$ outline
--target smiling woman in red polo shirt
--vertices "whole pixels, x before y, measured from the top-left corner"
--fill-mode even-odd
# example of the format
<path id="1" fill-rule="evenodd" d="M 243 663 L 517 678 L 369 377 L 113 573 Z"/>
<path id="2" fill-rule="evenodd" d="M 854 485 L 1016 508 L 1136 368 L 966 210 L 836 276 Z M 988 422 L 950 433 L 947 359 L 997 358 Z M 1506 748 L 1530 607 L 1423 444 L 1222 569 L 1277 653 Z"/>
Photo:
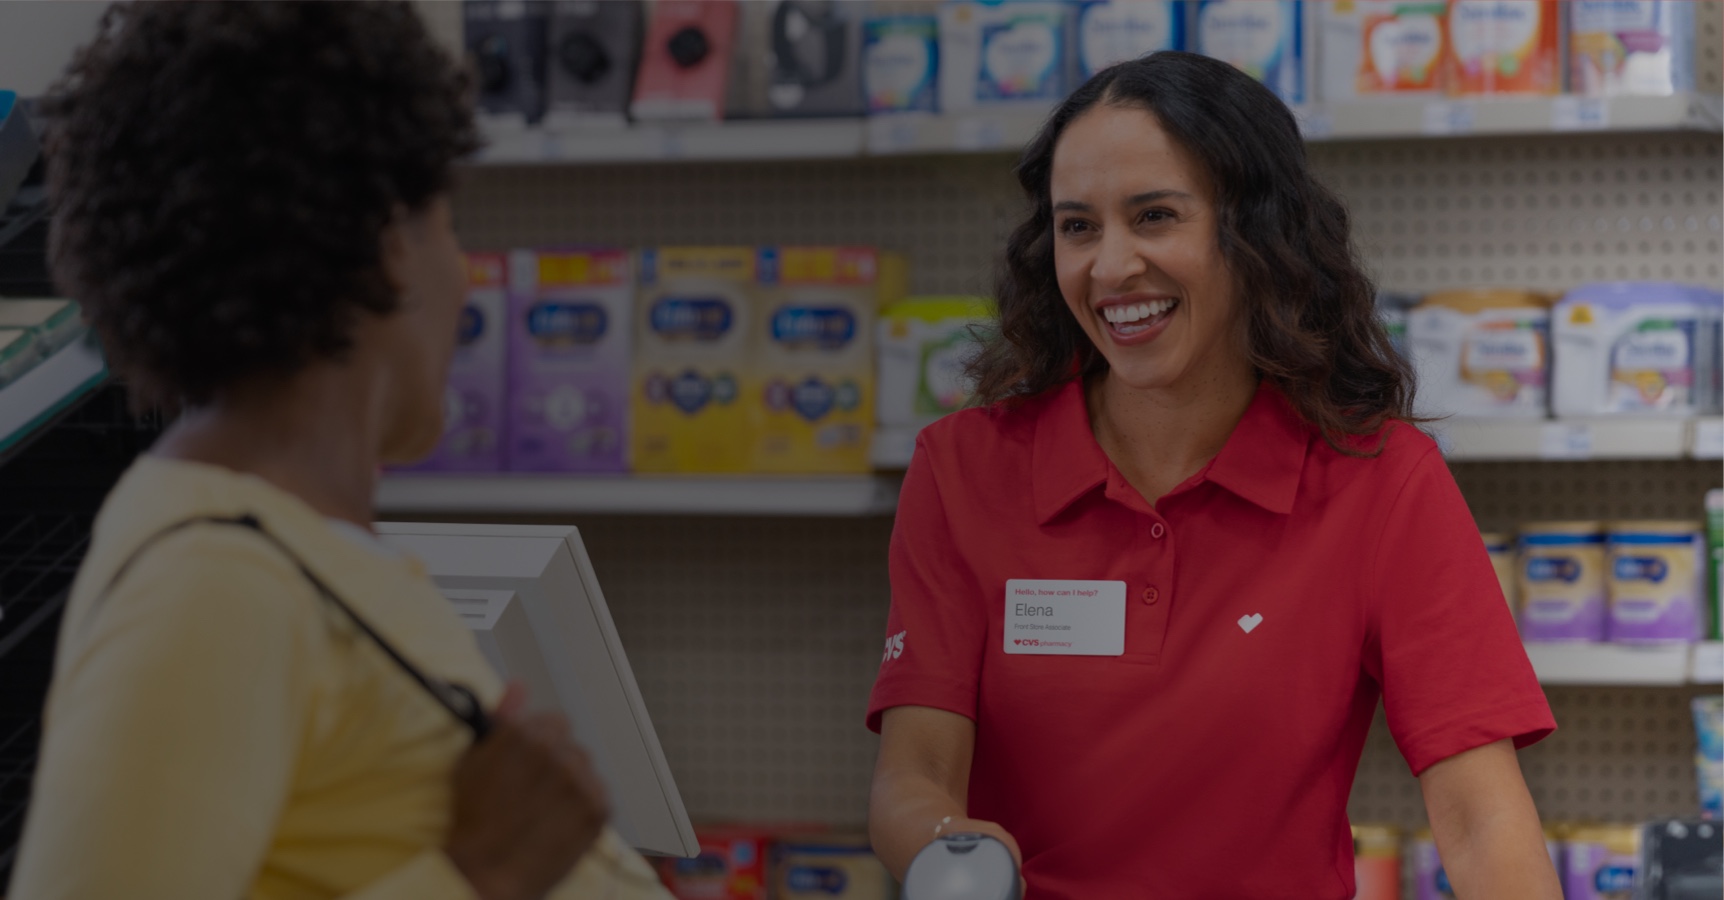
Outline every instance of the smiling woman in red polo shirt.
<path id="1" fill-rule="evenodd" d="M 1000 334 L 975 365 L 981 405 L 925 429 L 906 478 L 891 549 L 892 613 L 868 722 L 883 735 L 869 818 L 876 850 L 898 876 L 939 830 L 989 832 L 1019 853 L 1030 900 L 1121 898 L 1351 898 L 1354 886 L 1346 803 L 1379 696 L 1396 742 L 1421 784 L 1436 840 L 1459 898 L 1560 898 L 1558 886 L 1514 751 L 1555 728 L 1468 510 L 1434 443 L 1409 423 L 1412 380 L 1375 319 L 1372 287 L 1352 253 L 1346 209 L 1312 177 L 1293 116 L 1264 86 L 1224 64 L 1190 54 L 1164 53 L 1103 71 L 1066 101 L 1026 150 L 1018 171 L 1032 211 L 1011 238 L 1000 296 Z"/>

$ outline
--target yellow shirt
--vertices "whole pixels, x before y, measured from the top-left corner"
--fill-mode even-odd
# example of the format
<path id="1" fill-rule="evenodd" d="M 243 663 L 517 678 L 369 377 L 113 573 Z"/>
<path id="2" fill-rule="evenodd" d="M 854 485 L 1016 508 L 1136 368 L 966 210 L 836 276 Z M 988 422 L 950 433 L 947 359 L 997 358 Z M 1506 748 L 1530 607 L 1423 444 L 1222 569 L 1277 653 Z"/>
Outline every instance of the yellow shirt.
<path id="1" fill-rule="evenodd" d="M 467 731 L 316 591 L 289 558 L 259 534 L 234 526 L 198 525 L 153 543 L 109 590 L 115 571 L 147 538 L 188 517 L 253 515 L 403 655 L 427 673 L 466 685 L 491 706 L 502 685 L 417 559 L 378 552 L 340 534 L 306 504 L 258 479 L 216 467 L 145 457 L 133 466 L 104 504 L 63 620 L 33 796 L 10 896 L 15 899 L 134 898 L 298 900 L 302 898 L 473 898 L 472 890 L 439 849 L 451 824 L 450 772 L 470 740 Z M 667 898 L 649 866 L 608 831 L 552 898 Z"/>

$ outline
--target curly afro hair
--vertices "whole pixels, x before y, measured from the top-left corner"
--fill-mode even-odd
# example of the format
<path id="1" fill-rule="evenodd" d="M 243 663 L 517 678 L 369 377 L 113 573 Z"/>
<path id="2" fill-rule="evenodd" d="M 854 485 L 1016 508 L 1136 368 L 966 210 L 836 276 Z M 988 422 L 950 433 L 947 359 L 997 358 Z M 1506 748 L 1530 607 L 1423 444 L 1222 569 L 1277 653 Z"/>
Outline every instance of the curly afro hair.
<path id="1" fill-rule="evenodd" d="M 360 314 L 387 315 L 399 301 L 382 272 L 380 235 L 399 210 L 418 211 L 451 187 L 454 164 L 478 148 L 465 71 L 436 45 L 411 7 L 401 2 L 151 2 L 116 4 L 44 102 L 49 191 L 54 207 L 49 256 L 59 288 L 80 303 L 111 364 L 142 402 L 174 406 L 207 404 L 226 388 L 254 379 L 289 375 L 315 360 L 341 357 Z"/>

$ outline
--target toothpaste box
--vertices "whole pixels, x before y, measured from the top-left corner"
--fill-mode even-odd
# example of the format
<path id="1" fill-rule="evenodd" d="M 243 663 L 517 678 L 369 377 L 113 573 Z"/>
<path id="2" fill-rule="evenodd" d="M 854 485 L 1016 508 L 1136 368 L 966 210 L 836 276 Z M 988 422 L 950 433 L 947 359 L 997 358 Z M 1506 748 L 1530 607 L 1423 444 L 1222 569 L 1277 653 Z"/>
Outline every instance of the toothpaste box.
<path id="1" fill-rule="evenodd" d="M 1651 97 L 1694 89 L 1695 3 L 1690 0 L 1577 0 L 1566 5 L 1570 17 L 1569 50 L 1570 92 L 1596 96 L 1640 95 Z"/>
<path id="2" fill-rule="evenodd" d="M 698 472 L 711 473 L 748 471 L 754 435 L 741 395 L 745 379 L 751 376 L 757 252 L 750 246 L 723 247 L 665 247 L 641 251 L 634 366 L 630 394 L 633 413 L 632 454 L 635 471 L 662 473 Z"/>
<path id="3" fill-rule="evenodd" d="M 755 471 L 805 473 L 862 473 L 870 470 L 869 452 L 874 422 L 874 324 L 880 299 L 881 259 L 874 249 L 854 247 L 768 247 L 759 249 L 757 308 L 757 364 L 745 380 L 745 398 L 754 433 L 752 467 Z"/>
<path id="4" fill-rule="evenodd" d="M 1448 29 L 1450 45 L 1443 85 L 1451 95 L 1504 94 L 1557 94 L 1562 88 L 1560 4 L 1552 0 L 1454 0 L 1449 4 Z"/>
<path id="5" fill-rule="evenodd" d="M 506 297 L 506 256 L 500 253 L 469 253 L 466 258 L 469 291 L 459 320 L 457 341 L 444 394 L 444 434 L 432 456 L 409 469 L 413 471 L 495 471 L 502 468 L 506 415 L 505 403 Z"/>
<path id="6" fill-rule="evenodd" d="M 861 78 L 868 113 L 915 112 L 934 112 L 938 104 L 937 78 L 939 70 L 939 20 L 934 15 L 899 15 L 865 19 L 863 26 L 863 45 L 861 61 Z"/>
<path id="7" fill-rule="evenodd" d="M 633 283 L 629 252 L 617 249 L 515 250 L 510 259 L 510 409 L 508 468 L 517 471 L 560 472 L 615 472 L 627 469 L 629 329 Z"/>
<path id="8" fill-rule="evenodd" d="M 1105 68 L 1158 51 L 1184 49 L 1186 5 L 1182 0 L 1093 0 L 1079 4 L 1076 14 L 1076 51 L 1073 55 L 1076 66 L 1076 76 L 1072 83 L 1073 88 Z"/>
<path id="9" fill-rule="evenodd" d="M 1198 3 L 1194 33 L 1195 51 L 1228 62 L 1266 84 L 1288 105 L 1302 104 L 1306 101 L 1307 53 L 1302 0 L 1202 0 Z"/>
<path id="10" fill-rule="evenodd" d="M 1049 106 L 1063 98 L 1068 91 L 1066 58 L 1069 7 L 1060 3 L 1034 2 L 989 3 L 959 1 L 941 6 L 939 15 L 940 102 L 941 112 L 958 112 L 1017 105 Z"/>

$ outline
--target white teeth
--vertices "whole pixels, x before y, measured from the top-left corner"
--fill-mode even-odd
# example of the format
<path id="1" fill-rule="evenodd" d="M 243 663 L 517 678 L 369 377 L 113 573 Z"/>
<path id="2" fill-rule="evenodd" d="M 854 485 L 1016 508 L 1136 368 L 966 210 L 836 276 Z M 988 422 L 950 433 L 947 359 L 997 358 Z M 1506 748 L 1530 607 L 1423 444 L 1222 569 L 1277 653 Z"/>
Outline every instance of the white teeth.
<path id="1" fill-rule="evenodd" d="M 1103 311 L 1104 317 L 1111 324 L 1128 324 L 1161 315 L 1174 307 L 1178 301 L 1168 299 L 1136 304 L 1127 306 L 1123 305 L 1106 307 Z"/>

